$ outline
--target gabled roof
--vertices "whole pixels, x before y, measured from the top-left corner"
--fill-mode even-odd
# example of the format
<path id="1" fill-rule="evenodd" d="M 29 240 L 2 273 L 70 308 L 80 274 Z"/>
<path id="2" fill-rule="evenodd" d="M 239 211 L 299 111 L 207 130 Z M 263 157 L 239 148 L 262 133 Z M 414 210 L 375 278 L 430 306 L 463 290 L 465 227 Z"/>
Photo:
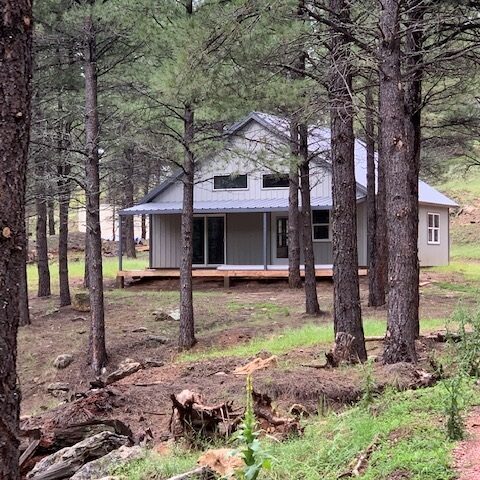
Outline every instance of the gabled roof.
<path id="1" fill-rule="evenodd" d="M 254 111 L 225 130 L 225 137 L 230 137 L 236 135 L 248 124 L 253 121 L 257 123 L 270 132 L 284 141 L 289 141 L 289 133 L 290 125 L 287 119 L 266 113 Z M 330 149 L 331 137 L 331 132 L 329 128 L 313 125 L 309 127 L 309 138 L 308 143 L 310 152 L 314 155 L 317 155 L 317 159 L 329 167 L 328 153 Z M 419 184 L 419 202 L 427 204 L 438 205 L 449 207 L 457 207 L 458 204 L 420 179 Z M 358 190 L 366 192 L 367 183 L 366 174 L 366 147 L 365 143 L 356 138 L 354 155 L 355 157 L 355 173 Z M 139 202 L 140 205 L 151 202 L 154 198 L 167 189 L 181 177 L 182 170 L 178 169 L 171 176 L 150 192 Z M 125 213 L 130 211 L 132 209 L 125 209 Z"/>

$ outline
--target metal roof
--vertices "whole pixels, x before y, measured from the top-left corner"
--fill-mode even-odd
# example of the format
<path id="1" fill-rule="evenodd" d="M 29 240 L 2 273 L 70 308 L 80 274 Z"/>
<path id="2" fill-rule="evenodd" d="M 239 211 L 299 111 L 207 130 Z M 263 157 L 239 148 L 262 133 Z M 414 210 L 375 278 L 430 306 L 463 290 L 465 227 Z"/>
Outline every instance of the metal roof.
<path id="1" fill-rule="evenodd" d="M 287 119 L 262 112 L 251 112 L 248 116 L 233 125 L 224 132 L 226 136 L 234 135 L 251 121 L 255 121 L 268 130 L 276 134 L 282 139 L 289 141 L 289 123 Z M 331 142 L 331 130 L 325 127 L 310 125 L 308 131 L 308 139 L 309 149 L 312 154 L 317 155 L 316 161 L 331 167 L 328 156 Z M 458 207 L 457 203 L 423 181 L 419 179 L 419 203 L 452 207 Z M 367 185 L 366 172 L 366 146 L 363 141 L 356 139 L 354 148 L 355 166 L 355 172 L 357 187 L 365 193 Z M 177 170 L 172 176 L 161 184 L 142 199 L 139 206 L 145 205 L 177 181 L 181 174 L 181 170 Z M 226 208 L 220 208 L 217 204 L 213 207 L 215 211 L 227 211 L 227 202 L 221 202 Z M 260 208 L 241 207 L 241 209 L 249 211 Z M 265 201 L 255 200 L 257 204 Z"/>
<path id="2" fill-rule="evenodd" d="M 288 211 L 288 198 L 276 198 L 278 199 L 233 200 L 211 201 L 194 201 L 194 213 L 206 213 L 251 212 L 261 212 L 284 211 Z M 136 205 L 132 207 L 121 210 L 120 215 L 141 215 L 161 213 L 162 214 L 177 214 L 183 212 L 183 206 L 181 201 L 176 202 L 149 202 Z M 311 204 L 313 209 L 329 209 L 333 206 L 331 197 L 316 197 L 311 199 Z M 359 195 L 356 200 L 362 201 L 365 196 Z"/>

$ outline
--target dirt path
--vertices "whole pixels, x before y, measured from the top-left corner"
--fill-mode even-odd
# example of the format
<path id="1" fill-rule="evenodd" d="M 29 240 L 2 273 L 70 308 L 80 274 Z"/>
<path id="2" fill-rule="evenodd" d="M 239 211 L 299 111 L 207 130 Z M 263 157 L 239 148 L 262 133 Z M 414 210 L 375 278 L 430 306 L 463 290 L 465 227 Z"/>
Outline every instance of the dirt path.
<path id="1" fill-rule="evenodd" d="M 455 465 L 458 473 L 458 480 L 480 480 L 480 407 L 476 407 L 469 416 L 466 424 L 468 435 L 468 437 L 458 445 L 454 452 Z"/>

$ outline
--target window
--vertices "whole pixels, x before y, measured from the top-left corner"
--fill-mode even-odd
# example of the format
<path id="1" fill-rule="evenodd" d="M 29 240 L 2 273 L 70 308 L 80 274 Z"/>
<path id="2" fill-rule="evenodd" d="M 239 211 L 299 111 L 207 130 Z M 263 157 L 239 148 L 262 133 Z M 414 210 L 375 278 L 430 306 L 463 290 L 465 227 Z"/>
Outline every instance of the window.
<path id="1" fill-rule="evenodd" d="M 427 244 L 440 244 L 440 214 L 436 213 L 428 213 L 428 237 Z"/>
<path id="2" fill-rule="evenodd" d="M 231 174 L 233 175 L 214 176 L 214 190 L 237 189 L 247 189 L 247 174 L 237 175 Z"/>
<path id="3" fill-rule="evenodd" d="M 312 213 L 313 240 L 318 241 L 326 241 L 330 240 L 330 224 L 329 220 L 330 214 L 329 210 L 313 210 Z"/>
<path id="4" fill-rule="evenodd" d="M 289 174 L 264 174 L 263 177 L 263 188 L 284 188 L 289 186 Z"/>
<path id="5" fill-rule="evenodd" d="M 277 258 L 288 258 L 288 218 L 284 217 L 278 217 L 277 220 L 276 245 L 276 254 Z"/>

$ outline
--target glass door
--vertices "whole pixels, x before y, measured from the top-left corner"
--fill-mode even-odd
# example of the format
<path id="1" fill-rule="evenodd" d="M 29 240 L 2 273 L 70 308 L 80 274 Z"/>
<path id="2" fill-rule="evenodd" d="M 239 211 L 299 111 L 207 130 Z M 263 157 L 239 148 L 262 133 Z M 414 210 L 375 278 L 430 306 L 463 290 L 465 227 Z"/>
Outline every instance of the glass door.
<path id="1" fill-rule="evenodd" d="M 193 217 L 193 232 L 192 236 L 193 250 L 193 264 L 202 265 L 206 264 L 205 259 L 205 217 Z"/>
<path id="2" fill-rule="evenodd" d="M 209 265 L 217 265 L 225 263 L 225 217 L 213 217 L 206 217 L 207 229 L 207 256 Z"/>

